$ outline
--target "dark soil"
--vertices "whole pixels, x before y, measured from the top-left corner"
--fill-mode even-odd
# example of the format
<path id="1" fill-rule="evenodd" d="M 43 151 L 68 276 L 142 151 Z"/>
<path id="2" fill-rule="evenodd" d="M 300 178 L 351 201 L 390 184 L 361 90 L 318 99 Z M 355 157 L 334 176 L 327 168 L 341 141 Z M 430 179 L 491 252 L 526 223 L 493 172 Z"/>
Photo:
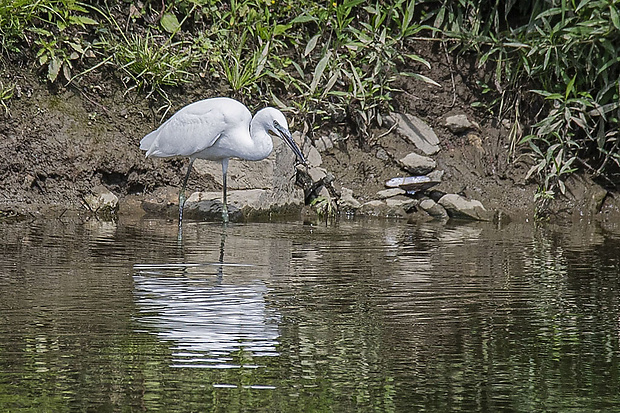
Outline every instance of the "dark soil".
<path id="1" fill-rule="evenodd" d="M 93 187 L 102 184 L 124 201 L 140 199 L 163 187 L 179 186 L 187 165 L 187 159 L 173 159 L 155 163 L 146 159 L 138 147 L 141 138 L 160 124 L 162 116 L 153 101 L 134 91 L 127 92 L 113 73 L 93 72 L 77 84 L 58 88 L 46 84 L 38 74 L 24 68 L 4 67 L 2 76 L 18 86 L 15 97 L 9 102 L 10 113 L 0 117 L 0 217 L 18 213 L 29 214 L 50 210 L 85 210 L 83 198 Z M 440 138 L 441 150 L 434 158 L 445 175 L 437 190 L 461 194 L 481 201 L 487 208 L 501 210 L 511 215 L 533 216 L 536 185 L 523 183 L 529 164 L 509 161 L 509 130 L 483 112 L 472 109 L 471 103 L 481 99 L 474 80 L 481 75 L 467 58 L 448 56 L 438 44 L 421 42 L 415 50 L 432 63 L 432 70 L 425 74 L 441 84 L 441 88 L 407 78 L 400 79 L 401 93 L 396 94 L 393 104 L 396 111 L 413 114 L 427 122 Z M 407 175 L 392 161 L 412 151 L 412 147 L 394 132 L 386 134 L 384 129 L 373 130 L 374 137 L 363 141 L 348 129 L 334 126 L 321 129 L 308 139 L 335 132 L 343 138 L 333 150 L 323 153 L 323 166 L 336 177 L 336 185 L 350 188 L 361 202 L 372 199 L 388 178 Z M 173 106 L 168 116 L 190 102 L 222 94 L 205 85 L 192 85 L 169 93 Z M 480 129 L 465 135 L 456 135 L 444 127 L 445 116 L 462 113 L 480 125 Z M 562 199 L 557 201 L 555 211 L 596 213 L 601 205 L 589 206 L 588 200 Z M 189 190 L 217 190 L 212 181 L 191 176 Z M 602 205 L 605 211 L 617 212 L 614 195 L 609 194 Z M 393 158 L 384 161 L 375 156 L 381 148 Z"/>

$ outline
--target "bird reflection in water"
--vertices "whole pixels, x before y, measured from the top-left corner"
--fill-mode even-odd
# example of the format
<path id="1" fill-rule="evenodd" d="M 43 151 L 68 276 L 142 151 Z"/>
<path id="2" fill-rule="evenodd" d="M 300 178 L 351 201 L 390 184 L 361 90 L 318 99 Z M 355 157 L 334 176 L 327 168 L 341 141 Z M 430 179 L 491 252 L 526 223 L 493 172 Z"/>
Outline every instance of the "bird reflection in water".
<path id="1" fill-rule="evenodd" d="M 174 358 L 173 365 L 185 367 L 222 368 L 231 367 L 231 354 L 240 350 L 259 356 L 276 356 L 279 333 L 278 327 L 280 316 L 274 309 L 267 307 L 265 297 L 268 292 L 267 286 L 256 278 L 258 266 L 225 262 L 225 250 L 227 226 L 223 224 L 220 241 L 219 262 L 200 264 L 144 264 L 134 266 L 135 297 L 139 310 L 137 321 L 163 340 L 173 342 Z"/>

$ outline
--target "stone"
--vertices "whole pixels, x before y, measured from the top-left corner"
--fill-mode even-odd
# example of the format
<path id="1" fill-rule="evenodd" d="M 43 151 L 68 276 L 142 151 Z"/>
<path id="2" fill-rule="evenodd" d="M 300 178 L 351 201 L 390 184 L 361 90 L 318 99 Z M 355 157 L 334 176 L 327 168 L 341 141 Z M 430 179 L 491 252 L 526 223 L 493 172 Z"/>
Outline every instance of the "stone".
<path id="1" fill-rule="evenodd" d="M 400 188 L 390 188 L 376 192 L 379 199 L 384 199 L 392 197 L 399 195 L 402 195 L 406 193 L 406 191 Z"/>
<path id="2" fill-rule="evenodd" d="M 449 216 L 447 212 L 444 207 L 438 204 L 430 198 L 426 198 L 421 200 L 419 206 L 432 217 L 440 219 L 447 219 Z"/>
<path id="3" fill-rule="evenodd" d="M 106 217 L 114 216 L 118 210 L 118 197 L 111 192 L 103 185 L 98 185 L 91 189 L 89 194 L 84 197 L 84 201 L 89 209 L 91 211 L 99 216 Z"/>
<path id="4" fill-rule="evenodd" d="M 327 200 L 331 203 L 332 201 L 332 197 L 328 189 L 324 186 L 320 189 L 318 196 Z"/>
<path id="5" fill-rule="evenodd" d="M 433 155 L 440 151 L 439 140 L 437 136 L 430 126 L 420 119 L 412 115 L 397 113 L 392 113 L 390 116 L 391 120 L 397 124 L 397 131 L 406 138 L 421 151 L 427 155 Z"/>
<path id="6" fill-rule="evenodd" d="M 418 175 L 420 176 L 398 177 L 392 178 L 385 182 L 385 186 L 388 188 L 399 188 L 410 193 L 425 191 L 434 186 L 439 184 L 441 181 L 432 179 L 426 175 Z"/>
<path id="7" fill-rule="evenodd" d="M 439 199 L 438 204 L 444 207 L 448 214 L 452 218 L 458 218 L 482 221 L 488 221 L 492 220 L 492 214 L 486 210 L 480 201 L 467 199 L 457 194 L 446 194 Z"/>
<path id="8" fill-rule="evenodd" d="M 372 200 L 365 203 L 358 209 L 357 214 L 361 215 L 391 218 L 406 218 L 407 216 L 406 208 L 408 207 L 405 203 L 400 200 L 399 201 L 387 199 L 388 200 Z M 416 200 L 408 199 L 409 202 Z M 415 208 L 414 204 L 411 208 Z"/>
<path id="9" fill-rule="evenodd" d="M 425 175 L 432 181 L 437 182 L 441 182 L 444 174 L 446 172 L 443 170 L 435 170 Z"/>
<path id="10" fill-rule="evenodd" d="M 315 167 L 312 167 L 308 168 L 308 173 L 311 178 L 313 183 L 319 182 L 327 176 L 327 171 L 323 168 Z"/>
<path id="11" fill-rule="evenodd" d="M 432 171 L 436 167 L 436 163 L 433 159 L 429 157 L 416 154 L 412 152 L 407 155 L 403 158 L 398 160 L 398 164 L 405 170 L 410 173 L 416 175 L 424 175 Z"/>
<path id="12" fill-rule="evenodd" d="M 375 153 L 376 158 L 377 158 L 384 161 L 388 161 L 390 158 L 388 154 L 385 149 L 381 148 L 378 148 L 376 154 Z"/>
<path id="13" fill-rule="evenodd" d="M 385 201 L 379 200 L 372 200 L 365 203 L 359 208 L 358 212 L 360 215 L 377 216 L 384 216 L 387 209 L 387 205 Z"/>
<path id="14" fill-rule="evenodd" d="M 330 133 L 330 136 L 322 136 L 318 138 L 318 139 L 314 141 L 314 145 L 319 152 L 325 152 L 333 148 L 334 144 Z"/>
<path id="15" fill-rule="evenodd" d="M 564 199 L 569 201 L 572 206 L 573 214 L 580 216 L 594 215 L 600 212 L 604 201 L 608 194 L 607 190 L 589 178 L 583 175 L 575 173 L 570 175 L 565 182 L 565 192 L 563 195 Z M 552 211 L 556 214 L 561 214 L 558 205 L 562 205 L 562 202 L 557 203 L 552 201 L 551 204 Z M 558 190 L 558 199 L 560 199 L 561 191 Z"/>
<path id="16" fill-rule="evenodd" d="M 340 198 L 338 201 L 338 207 L 346 211 L 355 210 L 359 209 L 361 207 L 361 203 L 353 197 L 353 191 L 345 187 L 341 187 L 341 193 Z"/>
<path id="17" fill-rule="evenodd" d="M 315 146 L 309 145 L 307 150 L 304 154 L 306 158 L 307 164 L 313 167 L 317 167 L 321 166 L 322 162 L 322 158 L 321 155 Z"/>
<path id="18" fill-rule="evenodd" d="M 268 216 L 272 213 L 283 215 L 299 212 L 303 204 L 303 191 L 296 189 L 291 196 L 284 199 L 277 196 L 275 191 L 268 189 L 251 189 L 249 190 L 233 190 L 227 192 L 227 204 L 230 220 L 235 221 L 264 216 Z M 203 220 L 221 220 L 222 202 L 222 194 L 218 191 L 210 191 L 208 192 L 194 192 L 186 201 L 184 212 L 184 217 Z"/>
<path id="19" fill-rule="evenodd" d="M 23 188 L 25 189 L 29 189 L 36 185 L 37 181 L 37 179 L 33 176 L 29 174 L 27 174 L 24 178 L 22 185 Z"/>
<path id="20" fill-rule="evenodd" d="M 398 208 L 402 208 L 405 212 L 409 212 L 413 210 L 418 206 L 419 202 L 417 199 L 413 199 L 402 195 L 399 196 L 388 198 L 385 201 L 386 205 L 391 209 Z"/>
<path id="21" fill-rule="evenodd" d="M 462 133 L 469 130 L 474 129 L 479 129 L 479 127 L 475 124 L 470 121 L 465 114 L 458 114 L 456 115 L 448 116 L 445 121 L 445 125 L 448 129 L 454 133 Z"/>
<path id="22" fill-rule="evenodd" d="M 180 188 L 169 186 L 159 187 L 149 194 L 145 194 L 144 198 L 141 203 L 141 207 L 147 214 L 162 215 L 172 217 L 178 216 L 178 196 Z"/>

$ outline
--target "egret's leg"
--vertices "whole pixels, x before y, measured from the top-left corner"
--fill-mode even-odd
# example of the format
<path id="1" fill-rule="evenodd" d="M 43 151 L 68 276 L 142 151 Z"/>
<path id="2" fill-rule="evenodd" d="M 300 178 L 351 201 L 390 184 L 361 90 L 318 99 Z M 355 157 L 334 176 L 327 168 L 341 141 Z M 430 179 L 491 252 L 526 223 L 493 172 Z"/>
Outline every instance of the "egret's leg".
<path id="1" fill-rule="evenodd" d="M 224 223 L 227 223 L 228 221 L 227 196 L 227 177 L 228 159 L 223 159 L 222 161 L 223 183 L 223 197 L 222 218 Z"/>
<path id="2" fill-rule="evenodd" d="M 181 229 L 182 224 L 183 212 L 184 204 L 186 199 L 185 195 L 185 191 L 186 187 L 195 158 L 191 158 L 189 163 L 187 172 L 183 181 L 182 187 L 179 193 L 179 229 Z"/>

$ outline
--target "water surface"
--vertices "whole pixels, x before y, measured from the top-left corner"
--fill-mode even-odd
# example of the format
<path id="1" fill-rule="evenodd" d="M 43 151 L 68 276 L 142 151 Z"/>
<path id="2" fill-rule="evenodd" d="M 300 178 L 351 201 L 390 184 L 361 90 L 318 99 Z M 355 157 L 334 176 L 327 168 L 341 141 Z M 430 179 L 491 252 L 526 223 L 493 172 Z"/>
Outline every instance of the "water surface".
<path id="1" fill-rule="evenodd" d="M 182 242 L 177 241 L 176 223 L 163 220 L 121 220 L 117 223 L 51 219 L 28 222 L 0 222 L 0 411 L 163 411 L 279 412 L 548 411 L 620 411 L 620 238 L 590 225 L 539 228 L 518 222 L 499 228 L 491 224 L 406 224 L 399 221 L 345 221 L 319 227 L 299 222 L 230 224 L 186 222 Z"/>

